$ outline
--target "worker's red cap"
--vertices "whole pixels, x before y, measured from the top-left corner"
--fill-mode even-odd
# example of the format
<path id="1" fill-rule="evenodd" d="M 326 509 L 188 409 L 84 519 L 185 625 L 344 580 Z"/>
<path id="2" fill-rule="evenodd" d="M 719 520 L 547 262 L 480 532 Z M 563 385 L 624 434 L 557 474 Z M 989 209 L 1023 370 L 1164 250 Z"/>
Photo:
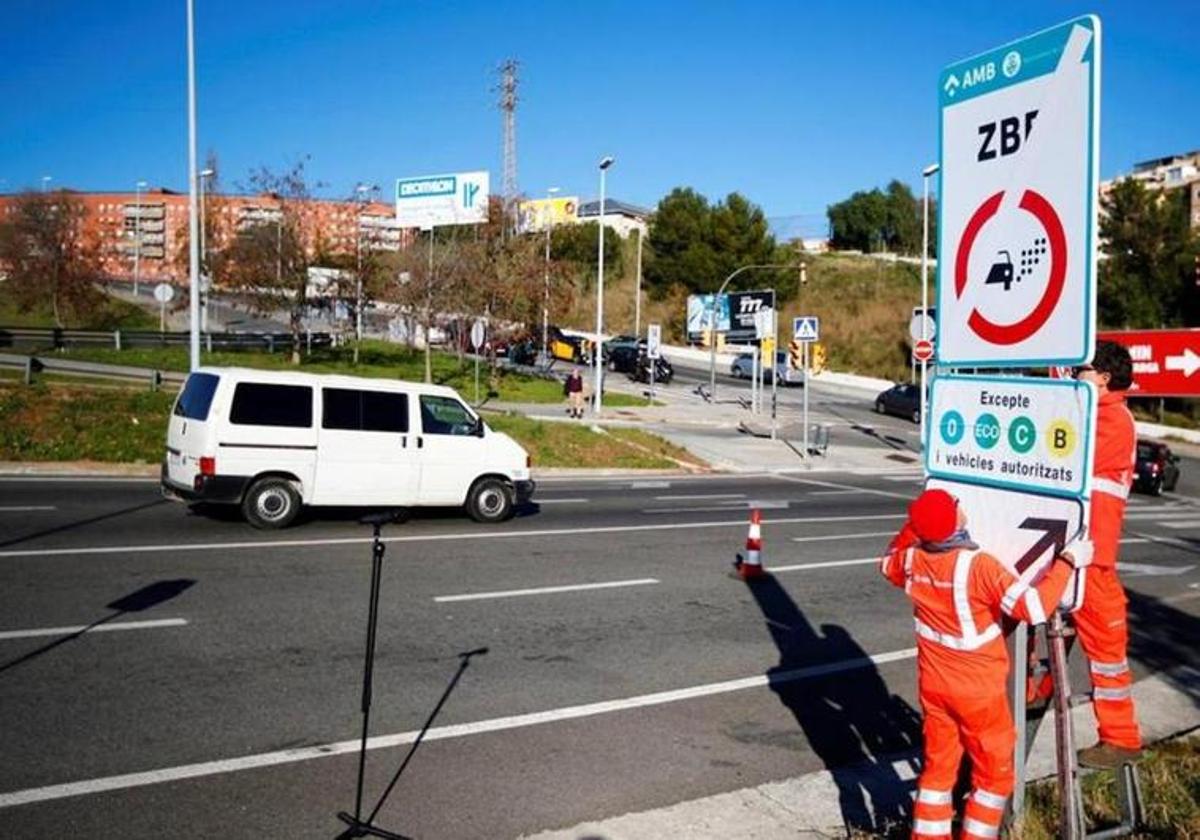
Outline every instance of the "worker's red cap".
<path id="1" fill-rule="evenodd" d="M 934 489 L 925 491 L 908 506 L 909 521 L 917 535 L 923 542 L 937 542 L 947 539 L 955 532 L 957 525 L 957 500 L 944 490 Z"/>

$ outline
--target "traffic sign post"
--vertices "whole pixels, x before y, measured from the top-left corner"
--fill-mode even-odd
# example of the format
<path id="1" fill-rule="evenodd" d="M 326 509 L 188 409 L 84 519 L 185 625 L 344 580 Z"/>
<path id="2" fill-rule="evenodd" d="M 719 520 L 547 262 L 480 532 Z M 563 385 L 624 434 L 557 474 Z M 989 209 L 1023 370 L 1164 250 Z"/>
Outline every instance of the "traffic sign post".
<path id="1" fill-rule="evenodd" d="M 1129 396 L 1162 397 L 1200 397 L 1200 329 L 1178 329 L 1174 330 L 1146 330 L 1102 332 L 1098 338 L 1122 344 L 1128 349 L 1133 363 L 1133 383 L 1129 391 Z"/>
<path id="2" fill-rule="evenodd" d="M 1082 363 L 1091 358 L 1094 331 L 1100 53 L 1100 21 L 1095 16 L 1084 16 L 944 68 L 940 77 L 940 159 L 937 287 L 939 316 L 937 357 L 940 364 L 964 367 L 1016 367 Z"/>
<path id="3" fill-rule="evenodd" d="M 174 296 L 174 287 L 166 283 L 160 283 L 155 286 L 153 294 L 155 298 L 160 304 L 160 332 L 165 332 L 165 314 L 166 304 L 170 302 Z"/>
<path id="4" fill-rule="evenodd" d="M 649 380 L 650 400 L 653 401 L 655 396 L 655 385 L 656 363 L 661 354 L 660 348 L 661 342 L 661 324 L 652 323 L 648 325 L 647 338 L 647 358 L 649 362 Z"/>
<path id="5" fill-rule="evenodd" d="M 474 375 L 475 404 L 478 405 L 480 401 L 480 389 L 479 385 L 480 377 L 480 356 L 479 352 L 484 343 L 486 330 L 486 319 L 482 318 L 477 318 L 473 324 L 470 333 L 470 339 L 475 356 Z"/>
<path id="6" fill-rule="evenodd" d="M 793 319 L 793 340 L 802 344 L 803 393 L 802 401 L 803 451 L 805 459 L 809 458 L 809 382 L 810 378 L 809 347 L 811 343 L 819 340 L 820 334 L 820 322 L 818 316 L 798 316 Z"/>

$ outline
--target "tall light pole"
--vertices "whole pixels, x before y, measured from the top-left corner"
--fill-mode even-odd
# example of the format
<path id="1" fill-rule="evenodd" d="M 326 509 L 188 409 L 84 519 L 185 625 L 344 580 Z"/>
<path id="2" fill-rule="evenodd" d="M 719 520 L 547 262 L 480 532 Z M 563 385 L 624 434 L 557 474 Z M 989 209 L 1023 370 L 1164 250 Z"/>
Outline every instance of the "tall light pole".
<path id="1" fill-rule="evenodd" d="M 542 336 L 542 364 L 547 365 L 549 360 L 548 345 L 548 314 L 550 298 L 550 271 L 551 241 L 553 214 L 552 205 L 553 195 L 560 191 L 558 187 L 549 187 L 547 191 L 547 197 L 546 212 L 544 216 L 544 224 L 546 232 L 545 245 L 544 288 Z"/>
<path id="2" fill-rule="evenodd" d="M 923 241 L 921 265 L 922 293 L 922 341 L 928 341 L 929 309 L 927 276 L 928 272 L 929 230 L 929 182 L 931 177 L 940 171 L 940 164 L 931 164 L 922 171 L 923 181 Z M 927 382 L 927 360 L 922 360 L 921 365 L 920 400 L 920 419 L 921 423 L 919 433 L 923 448 L 925 439 L 927 402 L 926 388 Z"/>
<path id="3" fill-rule="evenodd" d="M 139 292 L 141 231 L 140 225 L 141 217 L 141 192 L 147 185 L 146 181 L 140 180 L 136 183 L 135 192 L 135 251 L 133 289 L 134 296 L 137 297 Z"/>
<path id="4" fill-rule="evenodd" d="M 197 190 L 196 91 L 194 19 L 194 0 L 187 0 L 188 117 L 189 228 L 189 294 L 190 370 L 196 370 L 200 364 L 199 316 L 199 226 Z"/>
<path id="5" fill-rule="evenodd" d="M 639 227 L 638 232 L 638 246 L 636 262 L 635 310 L 635 326 L 634 333 L 635 339 L 640 339 L 640 307 L 642 276 L 642 264 L 643 242 L 645 231 Z"/>
<path id="6" fill-rule="evenodd" d="M 604 274 L 604 228 L 606 177 L 607 170 L 614 162 L 614 156 L 606 156 L 599 162 L 600 178 L 599 226 L 596 332 L 596 338 L 594 347 L 595 385 L 594 414 L 599 417 L 602 409 L 602 375 L 603 371 L 602 356 L 603 304 Z"/>
<path id="7" fill-rule="evenodd" d="M 209 297 L 211 293 L 211 277 L 207 269 L 206 228 L 206 208 L 205 204 L 206 186 L 206 180 L 215 175 L 215 170 L 208 168 L 199 172 L 200 240 L 200 256 L 203 300 L 202 301 L 201 331 L 207 333 L 208 329 L 208 311 Z"/>
<path id="8" fill-rule="evenodd" d="M 354 363 L 358 363 L 359 353 L 359 345 L 362 340 L 362 318 L 363 296 L 362 269 L 362 237 L 361 222 L 362 208 L 359 207 L 355 216 L 356 238 L 356 295 L 355 318 L 355 346 L 353 354 Z M 360 183 L 355 188 L 356 197 L 359 203 L 365 202 L 367 193 L 371 191 L 372 187 Z"/>

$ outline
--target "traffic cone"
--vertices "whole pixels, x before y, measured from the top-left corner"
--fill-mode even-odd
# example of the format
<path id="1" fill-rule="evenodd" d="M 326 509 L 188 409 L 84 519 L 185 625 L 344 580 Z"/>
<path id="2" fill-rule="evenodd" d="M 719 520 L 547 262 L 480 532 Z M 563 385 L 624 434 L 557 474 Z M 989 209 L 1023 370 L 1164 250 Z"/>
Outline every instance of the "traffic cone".
<path id="1" fill-rule="evenodd" d="M 761 561 L 762 540 L 761 535 L 761 512 L 757 509 L 753 509 L 751 514 L 745 550 L 745 556 L 739 555 L 735 562 L 735 567 L 738 577 L 744 581 L 762 578 L 765 574 Z"/>

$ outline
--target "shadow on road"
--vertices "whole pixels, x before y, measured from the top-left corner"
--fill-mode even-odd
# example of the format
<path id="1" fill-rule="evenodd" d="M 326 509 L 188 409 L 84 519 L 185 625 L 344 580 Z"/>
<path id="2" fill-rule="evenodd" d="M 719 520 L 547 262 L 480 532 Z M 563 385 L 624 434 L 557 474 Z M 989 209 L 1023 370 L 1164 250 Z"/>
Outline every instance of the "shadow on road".
<path id="1" fill-rule="evenodd" d="M 1200 649 L 1200 618 L 1175 608 L 1159 599 L 1145 595 L 1133 590 L 1125 590 L 1128 596 L 1129 654 L 1155 673 L 1159 673 L 1187 695 L 1195 706 L 1200 707 L 1200 671 L 1197 667 L 1197 653 Z"/>
<path id="2" fill-rule="evenodd" d="M 59 525 L 10 540 L 0 542 L 0 548 L 9 547 L 43 537 L 83 527 L 100 522 L 117 518 L 161 505 L 166 504 L 168 500 L 161 498 L 84 519 Z"/>
<path id="3" fill-rule="evenodd" d="M 58 638 L 53 641 L 10 661 L 0 664 L 0 673 L 10 670 L 78 638 L 99 627 L 131 613 L 143 612 L 175 597 L 194 585 L 195 581 L 190 579 L 173 579 L 155 582 L 105 605 L 111 612 L 76 631 Z"/>
<path id="4" fill-rule="evenodd" d="M 827 623 L 815 629 L 773 575 L 748 584 L 780 655 L 779 665 L 767 672 L 771 688 L 796 719 L 814 752 L 822 760 L 838 787 L 841 812 L 847 831 L 883 831 L 909 819 L 911 780 L 902 779 L 892 763 L 899 758 L 908 758 L 920 747 L 921 729 L 919 713 L 900 697 L 892 694 L 866 652 L 843 627 Z M 795 672 L 833 663 L 846 664 L 855 660 L 864 664 L 813 678 L 798 679 Z"/>

